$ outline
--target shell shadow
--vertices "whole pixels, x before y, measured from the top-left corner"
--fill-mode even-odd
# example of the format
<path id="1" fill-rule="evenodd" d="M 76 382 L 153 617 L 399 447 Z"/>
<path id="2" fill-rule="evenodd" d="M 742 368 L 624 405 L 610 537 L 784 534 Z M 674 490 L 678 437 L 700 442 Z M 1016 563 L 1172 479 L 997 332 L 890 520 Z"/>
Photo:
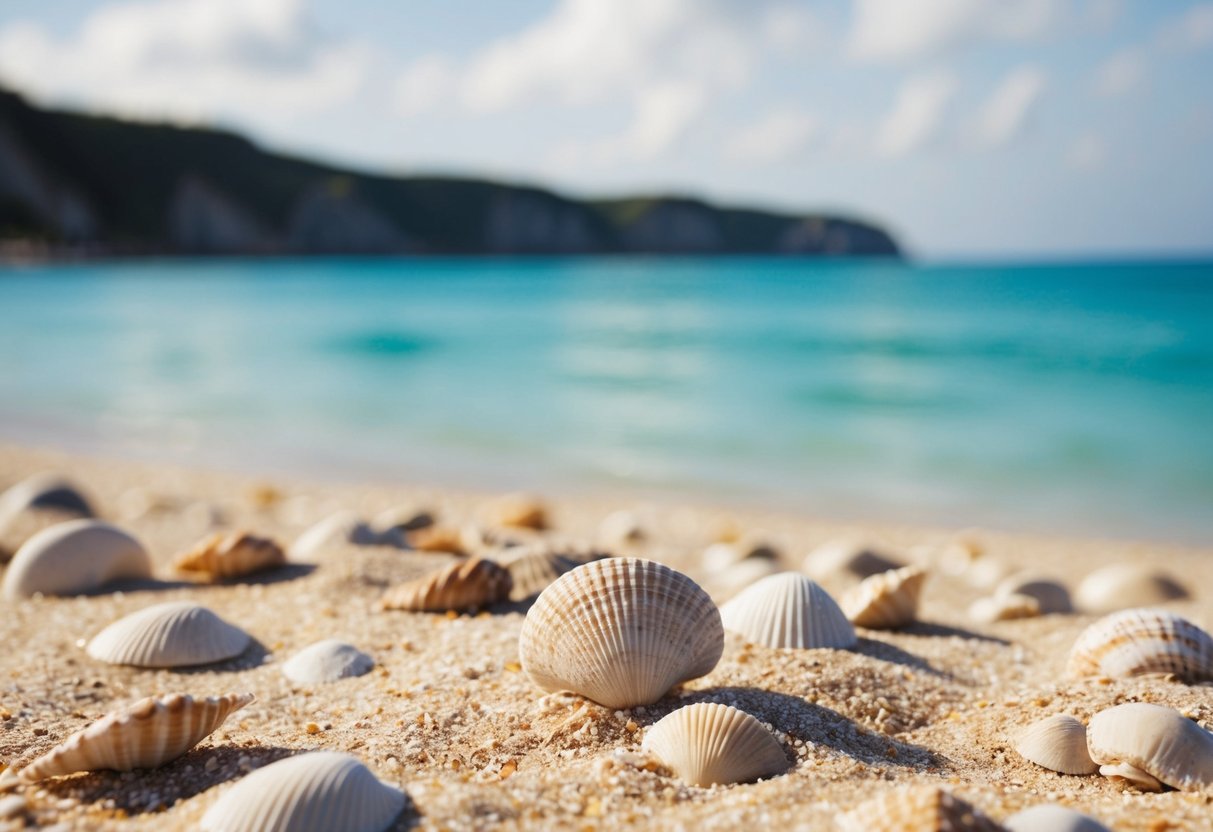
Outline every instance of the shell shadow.
<path id="1" fill-rule="evenodd" d="M 942 637 L 956 637 L 991 642 L 1003 646 L 1008 646 L 1011 642 L 998 637 L 954 626 L 937 623 L 919 621 L 902 628 L 897 632 L 908 635 Z"/>
<path id="2" fill-rule="evenodd" d="M 150 578 L 127 578 L 108 582 L 102 586 L 88 592 L 79 594 L 91 596 L 106 595 L 119 592 L 127 593 L 142 592 L 153 592 L 177 589 L 191 588 L 198 585 L 188 581 L 177 579 L 162 579 Z"/>
<path id="3" fill-rule="evenodd" d="M 287 563 L 287 564 L 247 575 L 234 577 L 214 582 L 206 582 L 188 583 L 189 586 L 202 589 L 214 587 L 224 587 L 238 585 L 265 585 L 291 581 L 307 576 L 316 570 L 317 565 L 308 563 Z"/>
<path id="4" fill-rule="evenodd" d="M 253 638 L 243 652 L 233 658 L 218 662 L 208 664 L 173 668 L 173 672 L 183 675 L 189 675 L 209 673 L 233 673 L 252 669 L 263 665 L 270 652 L 261 641 Z"/>
<path id="5" fill-rule="evenodd" d="M 871 658 L 912 668 L 946 680 L 955 680 L 954 675 L 948 672 L 935 667 L 927 660 L 884 641 L 860 637 L 857 644 L 849 651 Z"/>

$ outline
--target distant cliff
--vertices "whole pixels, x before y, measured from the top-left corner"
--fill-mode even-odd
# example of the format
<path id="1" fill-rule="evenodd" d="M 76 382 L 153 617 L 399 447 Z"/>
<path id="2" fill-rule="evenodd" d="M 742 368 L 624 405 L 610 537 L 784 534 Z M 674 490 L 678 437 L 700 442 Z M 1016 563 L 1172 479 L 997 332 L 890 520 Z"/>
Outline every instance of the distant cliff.
<path id="1" fill-rule="evenodd" d="M 354 172 L 264 151 L 242 137 L 221 131 L 136 122 L 35 108 L 15 94 L 0 90 L 0 240 L 21 240 L 49 247 L 105 254 L 310 254 L 314 253 L 527 254 L 654 253 L 900 256 L 892 236 L 874 225 L 835 216 L 786 214 L 714 206 L 694 199 L 662 196 L 599 201 L 572 199 L 538 188 L 448 177 L 390 177 Z"/>

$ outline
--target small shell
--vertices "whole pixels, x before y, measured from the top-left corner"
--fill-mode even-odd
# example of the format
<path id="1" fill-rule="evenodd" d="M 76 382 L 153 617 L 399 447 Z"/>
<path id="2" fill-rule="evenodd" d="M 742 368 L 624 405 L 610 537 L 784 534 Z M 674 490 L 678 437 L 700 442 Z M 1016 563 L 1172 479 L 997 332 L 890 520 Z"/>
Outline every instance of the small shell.
<path id="1" fill-rule="evenodd" d="M 1073 608 L 1068 590 L 1064 585 L 1053 579 L 1031 575 L 1013 575 L 1000 582 L 994 593 L 995 597 L 1007 597 L 1013 595 L 1021 595 L 1033 598 L 1038 602 L 1040 614 L 1071 613 Z"/>
<path id="2" fill-rule="evenodd" d="M 380 537 L 369 525 L 358 518 L 353 512 L 343 511 L 332 515 L 312 526 L 300 535 L 290 547 L 288 552 L 290 560 L 299 563 L 314 563 L 329 550 L 345 545 L 372 545 L 380 542 Z"/>
<path id="3" fill-rule="evenodd" d="M 415 506 L 404 505 L 390 508 L 375 516 L 372 526 L 376 529 L 380 536 L 394 531 L 404 534 L 434 525 L 435 520 L 433 511 Z"/>
<path id="4" fill-rule="evenodd" d="M 1130 703 L 1116 706 L 1097 713 L 1091 720 L 1087 734 L 1089 753 L 1104 774 L 1134 781 L 1149 788 L 1151 778 L 1179 790 L 1213 792 L 1213 735 L 1174 709 L 1146 703 Z M 1148 778 L 1137 778 L 1143 772 Z"/>
<path id="5" fill-rule="evenodd" d="M 405 538 L 409 547 L 417 551 L 465 555 L 469 552 L 464 531 L 455 527 L 431 525 L 407 533 Z"/>
<path id="6" fill-rule="evenodd" d="M 916 620 L 918 607 L 926 572 L 917 566 L 908 566 L 868 577 L 842 597 L 840 605 L 849 620 L 855 625 L 873 629 L 893 629 L 909 625 Z"/>
<path id="7" fill-rule="evenodd" d="M 177 558 L 176 567 L 180 571 L 202 573 L 211 581 L 242 576 L 286 564 L 284 551 L 275 541 L 243 532 L 233 533 L 214 533 Z"/>
<path id="8" fill-rule="evenodd" d="M 713 574 L 727 569 L 746 560 L 761 560 L 773 563 L 778 562 L 779 554 L 775 547 L 759 538 L 751 537 L 749 539 L 727 543 L 720 542 L 714 543 L 705 548 L 701 556 L 701 566 L 706 573 Z"/>
<path id="9" fill-rule="evenodd" d="M 3 596 L 9 600 L 41 593 L 51 595 L 71 595 L 92 591 L 114 580 L 147 578 L 151 577 L 151 564 L 147 553 L 137 539 L 115 526 L 98 520 L 82 519 L 57 524 L 38 533 L 25 542 L 14 557 L 4 576 Z"/>
<path id="10" fill-rule="evenodd" d="M 992 623 L 997 621 L 1022 619 L 1040 616 L 1040 605 L 1036 599 L 1025 595 L 1011 594 L 978 599 L 969 606 L 969 615 L 973 620 L 984 623 Z"/>
<path id="11" fill-rule="evenodd" d="M 1092 613 L 1107 613 L 1127 608 L 1151 606 L 1189 597 L 1190 593 L 1183 585 L 1168 575 L 1148 565 L 1123 563 L 1104 567 L 1088 575 L 1079 585 L 1075 594 L 1076 603 L 1081 610 Z"/>
<path id="12" fill-rule="evenodd" d="M 1078 719 L 1068 714 L 1058 714 L 1030 724 L 1015 737 L 1014 747 L 1018 753 L 1031 762 L 1053 771 L 1071 775 L 1090 775 L 1098 771 L 1098 765 L 1092 761 L 1087 749 L 1086 728 Z"/>
<path id="13" fill-rule="evenodd" d="M 150 668 L 159 668 L 204 665 L 222 661 L 237 656 L 247 648 L 251 640 L 247 633 L 225 621 L 207 608 L 188 602 L 167 602 L 140 610 L 114 622 L 94 637 L 87 646 L 87 652 L 93 658 L 107 663 Z"/>
<path id="14" fill-rule="evenodd" d="M 195 699 L 189 695 L 173 694 L 162 698 L 148 697 L 131 706 L 111 713 L 75 734 L 19 771 L 21 780 L 28 783 L 51 777 L 71 774 L 82 771 L 114 770 L 119 771 L 154 768 L 179 757 L 217 729 L 231 713 L 252 702 L 255 697 L 250 693 Z"/>
<path id="15" fill-rule="evenodd" d="M 969 804 L 941 788 L 932 786 L 912 786 L 888 792 L 864 803 L 850 812 L 839 817 L 839 827 L 846 832 L 1005 832 L 1002 827 Z"/>
<path id="16" fill-rule="evenodd" d="M 1108 615 L 1092 624 L 1079 636 L 1070 653 L 1067 670 L 1071 676 L 1101 675 L 1113 678 L 1122 678 L 1151 673 L 1171 673 L 1189 682 L 1213 679 L 1213 637 L 1184 618 L 1164 611 L 1144 609 L 1132 609 Z"/>
<path id="17" fill-rule="evenodd" d="M 538 498 L 530 494 L 517 493 L 502 496 L 487 503 L 482 507 L 481 514 L 486 523 L 497 526 L 531 529 L 541 531 L 549 527 L 548 513 L 545 504 Z"/>
<path id="18" fill-rule="evenodd" d="M 816 583 L 797 573 L 786 572 L 769 576 L 756 582 L 725 604 L 720 611 L 724 627 L 743 636 L 749 641 L 773 648 L 850 648 L 858 642 L 854 629 L 832 597 Z"/>
<path id="19" fill-rule="evenodd" d="M 472 558 L 458 562 L 431 574 L 389 589 L 380 600 L 379 608 L 385 610 L 428 611 L 467 610 L 482 608 L 504 600 L 509 597 L 512 582 L 509 571 L 493 561 L 481 558 Z"/>
<path id="20" fill-rule="evenodd" d="M 328 832 L 339 829 L 343 832 L 383 832 L 404 810 L 406 798 L 403 792 L 380 781 L 356 758 L 348 754 L 329 751 L 315 751 L 280 760 L 251 773 L 222 795 L 202 818 L 200 828 L 206 832 Z"/>
<path id="21" fill-rule="evenodd" d="M 597 539 L 607 546 L 628 547 L 644 542 L 648 537 L 642 524 L 637 516 L 631 512 L 622 510 L 611 513 L 603 519 L 599 526 Z"/>
<path id="22" fill-rule="evenodd" d="M 611 708 L 626 708 L 654 703 L 679 683 L 708 674 L 717 664 L 724 648 L 720 614 L 708 595 L 692 579 L 660 563 L 634 558 L 611 558 L 587 563 L 563 575 L 542 592 L 527 614 L 519 637 L 519 653 L 522 666 L 535 684 L 548 692 L 569 690 Z"/>
<path id="23" fill-rule="evenodd" d="M 1068 808 L 1051 804 L 1035 806 L 1019 812 L 1003 821 L 1008 832 L 1112 832 L 1107 827 L 1089 816 Z"/>
<path id="24" fill-rule="evenodd" d="M 696 786 L 748 782 L 782 773 L 788 769 L 789 762 L 781 745 L 772 733 L 752 716 L 731 706 L 712 703 L 697 703 L 673 711 L 650 728 L 641 746 L 682 780 Z"/>
<path id="25" fill-rule="evenodd" d="M 562 575 L 586 563 L 610 556 L 605 553 L 593 551 L 551 551 L 529 547 L 514 547 L 518 553 L 508 550 L 509 554 L 503 557 L 503 563 L 512 578 L 512 587 L 509 597 L 510 601 L 523 601 L 536 596 Z"/>
<path id="26" fill-rule="evenodd" d="M 370 671 L 374 665 L 373 659 L 352 645 L 336 639 L 327 639 L 315 643 L 298 652 L 282 666 L 283 674 L 290 680 L 304 684 L 333 682 L 345 678 L 361 676 Z"/>
<path id="27" fill-rule="evenodd" d="M 835 539 L 818 546 L 807 555 L 802 566 L 804 572 L 816 580 L 830 580 L 845 576 L 862 579 L 878 573 L 900 568 L 905 564 L 875 549 L 865 542 L 853 539 Z"/>
<path id="28" fill-rule="evenodd" d="M 0 495 L 0 518 L 16 512 L 32 509 L 53 511 L 64 515 L 81 518 L 90 518 L 96 516 L 89 502 L 71 482 L 56 474 L 44 473 L 34 475 L 12 486 Z"/>

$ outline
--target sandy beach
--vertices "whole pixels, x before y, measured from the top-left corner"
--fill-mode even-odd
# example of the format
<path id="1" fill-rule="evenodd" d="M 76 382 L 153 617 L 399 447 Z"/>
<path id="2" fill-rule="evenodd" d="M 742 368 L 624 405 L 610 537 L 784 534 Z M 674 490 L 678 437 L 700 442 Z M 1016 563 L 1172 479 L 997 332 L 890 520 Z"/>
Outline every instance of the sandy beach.
<path id="1" fill-rule="evenodd" d="M 376 603 L 387 587 L 452 563 L 449 555 L 350 545 L 326 551 L 314 567 L 291 566 L 228 585 L 192 584 L 171 569 L 174 557 L 216 529 L 244 529 L 288 544 L 314 523 L 344 508 L 368 518 L 394 506 L 425 508 L 445 526 L 472 523 L 489 494 L 397 486 L 304 483 L 2 447 L 0 451 L 0 488 L 40 471 L 57 471 L 79 485 L 101 515 L 135 534 L 153 556 L 160 585 L 136 591 L 4 601 L 0 661 L 0 764 L 18 768 L 107 712 L 152 694 L 253 692 L 257 699 L 187 755 L 154 771 L 87 773 L 17 788 L 0 828 L 188 830 L 244 774 L 284 757 L 317 748 L 350 752 L 410 798 L 396 829 L 617 829 L 832 829 L 840 813 L 902 784 L 939 784 L 998 820 L 1029 806 L 1053 801 L 1083 811 L 1116 830 L 1213 829 L 1213 793 L 1142 793 L 1099 776 L 1059 775 L 1027 762 L 1012 749 L 1011 738 L 1021 727 L 1050 714 L 1070 713 L 1084 721 L 1110 705 L 1139 701 L 1168 705 L 1213 729 L 1213 688 L 1156 676 L 1122 680 L 1065 677 L 1069 647 L 1095 616 L 1072 613 L 978 625 L 966 610 L 990 589 L 974 585 L 973 575 L 931 570 L 917 623 L 901 631 L 861 631 L 856 649 L 773 650 L 728 634 L 718 667 L 648 707 L 615 712 L 572 695 L 546 694 L 531 683 L 519 665 L 518 636 L 528 606 L 508 603 L 474 615 L 377 611 Z M 1207 629 L 1213 625 L 1213 550 L 1114 540 L 1045 538 L 991 531 L 843 525 L 805 516 L 668 504 L 610 501 L 545 494 L 556 539 L 592 543 L 605 515 L 624 508 L 637 516 L 648 540 L 614 552 L 659 560 L 695 578 L 720 604 L 729 596 L 702 567 L 701 552 L 723 533 L 759 536 L 778 550 L 782 569 L 796 570 L 812 547 L 840 536 L 858 536 L 905 559 L 963 538 L 982 551 L 979 561 L 1061 579 L 1072 591 L 1088 572 L 1114 562 L 1150 563 L 1181 579 L 1194 596 L 1166 607 Z M 635 764 L 645 729 L 676 708 L 695 701 L 733 704 L 770 726 L 794 763 L 787 773 L 756 783 L 706 789 L 686 785 L 659 768 Z M 253 636 L 255 644 L 235 660 L 186 672 L 119 667 L 92 660 L 82 646 L 119 617 L 163 600 L 200 602 Z M 294 684 L 280 666 L 301 648 L 326 637 L 347 640 L 374 657 L 370 674 L 323 685 Z M 822 584 L 836 596 L 851 584 L 839 576 Z"/>

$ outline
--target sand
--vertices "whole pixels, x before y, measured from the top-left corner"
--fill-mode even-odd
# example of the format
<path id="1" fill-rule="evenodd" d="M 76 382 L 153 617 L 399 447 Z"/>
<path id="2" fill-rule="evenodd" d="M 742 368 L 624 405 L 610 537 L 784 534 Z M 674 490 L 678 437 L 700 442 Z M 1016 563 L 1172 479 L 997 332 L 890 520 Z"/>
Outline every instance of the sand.
<path id="1" fill-rule="evenodd" d="M 151 694 L 253 691 L 258 699 L 184 757 L 153 771 L 84 774 L 24 787 L 0 799 L 0 829 L 61 824 L 63 829 L 189 829 L 243 774 L 285 756 L 310 749 L 348 750 L 409 796 L 410 806 L 393 828 L 651 829 L 832 829 L 840 812 L 903 784 L 941 784 L 999 820 L 1039 802 L 1062 802 L 1121 830 L 1213 829 L 1213 795 L 1182 792 L 1142 794 L 1103 778 L 1057 775 L 1020 759 L 1008 740 L 1022 725 L 1064 711 L 1084 719 L 1113 704 L 1140 700 L 1172 706 L 1213 728 L 1213 685 L 1191 686 L 1162 677 L 1121 680 L 1064 678 L 1068 648 L 1095 615 L 1055 615 L 979 626 L 968 618 L 967 607 L 984 593 L 963 576 L 932 573 L 917 624 L 901 632 L 865 631 L 855 650 L 771 650 L 729 635 L 717 669 L 648 707 L 614 712 L 569 694 L 544 694 L 520 669 L 517 642 L 526 604 L 508 604 L 474 616 L 375 611 L 384 588 L 450 563 L 451 557 L 376 546 L 343 546 L 328 552 L 314 569 L 290 568 L 242 583 L 214 586 L 185 583 L 170 569 L 173 557 L 216 528 L 245 529 L 289 543 L 312 523 L 342 508 L 367 517 L 394 506 L 427 507 L 445 524 L 469 523 L 488 495 L 388 485 L 362 486 L 278 481 L 0 446 L 0 488 L 38 471 L 57 470 L 81 485 L 103 516 L 131 530 L 146 544 L 165 583 L 155 588 L 75 598 L 36 598 L 0 604 L 0 763 L 18 767 L 109 711 Z M 556 536 L 591 541 L 602 518 L 613 509 L 632 510 L 650 537 L 627 553 L 663 560 L 711 588 L 699 554 L 725 527 L 764 536 L 779 550 L 784 568 L 795 569 L 812 546 L 840 535 L 860 535 L 894 553 L 939 546 L 962 534 L 956 530 L 843 525 L 805 516 L 547 495 Z M 678 706 L 703 701 L 734 704 L 771 726 L 795 763 L 788 773 L 757 784 L 704 788 L 686 786 L 659 769 L 636 765 L 644 729 Z M 81 647 L 88 638 L 121 615 L 176 598 L 201 602 L 254 635 L 255 645 L 234 661 L 187 672 L 114 667 L 90 659 Z M 1213 624 L 1213 550 L 1108 540 L 1081 540 L 962 530 L 985 550 L 984 559 L 1059 578 L 1072 588 L 1092 569 L 1117 561 L 1151 562 L 1181 578 L 1197 597 L 1168 606 L 1206 628 Z M 371 673 L 322 686 L 288 682 L 280 666 L 299 649 L 330 636 L 345 639 L 375 657 Z M 836 595 L 850 584 L 840 578 L 823 583 Z"/>

